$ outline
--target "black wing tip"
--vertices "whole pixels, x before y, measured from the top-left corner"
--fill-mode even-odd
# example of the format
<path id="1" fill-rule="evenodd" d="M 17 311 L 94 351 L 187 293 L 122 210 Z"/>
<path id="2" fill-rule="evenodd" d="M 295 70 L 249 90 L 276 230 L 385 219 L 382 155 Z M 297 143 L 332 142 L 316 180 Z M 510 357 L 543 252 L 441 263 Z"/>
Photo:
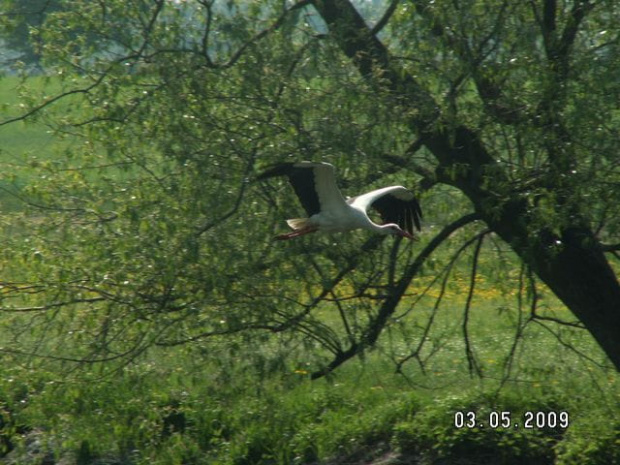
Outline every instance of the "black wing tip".
<path id="1" fill-rule="evenodd" d="M 421 231 L 421 227 L 422 211 L 416 196 L 412 192 L 407 189 L 413 196 L 410 200 L 404 200 L 394 196 L 385 196 L 391 198 L 391 202 L 387 201 L 381 202 L 380 199 L 372 204 L 373 208 L 378 211 L 384 223 L 396 223 L 404 230 L 413 235 L 416 231 Z"/>
<path id="2" fill-rule="evenodd" d="M 415 224 L 418 230 L 421 230 L 421 221 L 423 218 L 423 214 L 419 203 L 415 197 L 412 201 L 412 215 L 414 219 Z"/>
<path id="3" fill-rule="evenodd" d="M 411 216 L 413 220 L 412 231 L 414 228 L 414 224 L 415 226 L 416 230 L 421 231 L 421 227 L 422 213 L 419 205 L 416 200 L 415 205 L 412 205 L 413 209 L 411 212 Z"/>

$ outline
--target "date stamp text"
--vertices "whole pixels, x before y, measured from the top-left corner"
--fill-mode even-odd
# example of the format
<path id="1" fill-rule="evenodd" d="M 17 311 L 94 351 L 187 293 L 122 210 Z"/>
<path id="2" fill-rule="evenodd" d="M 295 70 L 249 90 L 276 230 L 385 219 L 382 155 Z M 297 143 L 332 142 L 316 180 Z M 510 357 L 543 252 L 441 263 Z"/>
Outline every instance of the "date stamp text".
<path id="1" fill-rule="evenodd" d="M 457 429 L 466 428 L 475 428 L 506 429 L 512 428 L 535 429 L 555 428 L 566 429 L 569 425 L 569 414 L 565 411 L 527 411 L 521 414 L 514 414 L 509 411 L 494 411 L 490 410 L 484 414 L 472 411 L 456 411 L 454 414 L 454 425 Z"/>

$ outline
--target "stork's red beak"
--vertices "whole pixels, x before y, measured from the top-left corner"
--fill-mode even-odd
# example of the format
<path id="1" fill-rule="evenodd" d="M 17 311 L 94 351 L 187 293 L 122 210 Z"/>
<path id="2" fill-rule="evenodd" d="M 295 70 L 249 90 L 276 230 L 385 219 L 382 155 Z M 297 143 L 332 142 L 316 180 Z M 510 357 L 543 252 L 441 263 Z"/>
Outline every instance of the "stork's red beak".
<path id="1" fill-rule="evenodd" d="M 417 237 L 412 234 L 408 232 L 403 230 L 401 234 L 401 236 L 413 241 L 417 241 L 418 239 Z"/>

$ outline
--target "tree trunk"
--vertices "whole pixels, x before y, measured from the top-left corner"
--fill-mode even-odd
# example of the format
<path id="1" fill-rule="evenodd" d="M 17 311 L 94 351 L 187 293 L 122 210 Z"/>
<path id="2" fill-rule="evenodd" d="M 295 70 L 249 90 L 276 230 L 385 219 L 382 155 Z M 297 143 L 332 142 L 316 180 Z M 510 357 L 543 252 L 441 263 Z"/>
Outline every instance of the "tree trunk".
<path id="1" fill-rule="evenodd" d="M 508 200 L 497 203 L 498 196 L 493 194 L 494 185 L 488 183 L 492 180 L 501 187 L 505 177 L 476 135 L 465 127 L 454 129 L 452 143 L 449 142 L 446 135 L 434 133 L 424 138 L 426 146 L 441 163 L 437 173 L 439 179 L 460 189 L 472 202 L 477 212 L 491 230 L 504 240 L 586 327 L 615 366 L 620 372 L 620 284 L 590 228 L 580 225 L 567 226 L 558 235 L 548 230 L 541 233 L 529 223 L 531 219 L 525 201 L 515 194 Z M 448 169 L 455 164 L 470 167 L 456 171 Z M 482 188 L 484 181 L 488 188 Z"/>
<path id="2" fill-rule="evenodd" d="M 512 247 L 515 252 L 521 257 L 587 328 L 615 366 L 620 372 L 620 285 L 590 229 L 582 224 L 568 226 L 555 235 L 550 224 L 548 233 L 539 234 L 540 228 L 533 228 L 526 202 L 516 193 L 506 192 L 507 175 L 486 149 L 478 133 L 465 126 L 457 126 L 448 129 L 431 124 L 437 116 L 437 108 L 431 96 L 418 85 L 414 78 L 391 63 L 389 52 L 372 33 L 362 18 L 348 0 L 314 0 L 314 5 L 328 25 L 337 43 L 372 85 L 378 85 L 374 78 L 380 75 L 382 84 L 387 82 L 391 96 L 402 104 L 416 106 L 418 117 L 409 124 L 421 135 L 423 143 L 438 161 L 437 180 L 458 187 L 472 202 L 477 212 L 490 228 Z"/>
<path id="3" fill-rule="evenodd" d="M 539 250 L 528 262 L 539 276 L 585 326 L 605 352 L 616 368 L 620 371 L 620 287 L 614 273 L 600 248 L 596 244 L 592 232 L 584 228 L 572 228 L 563 231 L 557 249 L 553 246 L 550 250 Z"/>

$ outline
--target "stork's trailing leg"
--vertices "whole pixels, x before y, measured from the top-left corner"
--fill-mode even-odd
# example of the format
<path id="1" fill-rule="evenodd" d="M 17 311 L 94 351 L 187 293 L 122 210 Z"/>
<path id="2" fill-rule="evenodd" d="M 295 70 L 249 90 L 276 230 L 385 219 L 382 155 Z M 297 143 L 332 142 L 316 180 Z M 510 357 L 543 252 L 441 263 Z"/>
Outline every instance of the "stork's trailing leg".
<path id="1" fill-rule="evenodd" d="M 303 228 L 295 230 L 289 233 L 277 235 L 274 239 L 277 240 L 286 240 L 290 239 L 311 233 L 316 232 L 319 228 L 312 226 L 307 226 Z"/>
<path id="2" fill-rule="evenodd" d="M 309 223 L 308 218 L 298 218 L 287 220 L 287 224 L 295 231 L 285 234 L 281 234 L 275 237 L 276 240 L 286 240 L 297 237 L 317 231 L 318 227 L 313 225 Z"/>

